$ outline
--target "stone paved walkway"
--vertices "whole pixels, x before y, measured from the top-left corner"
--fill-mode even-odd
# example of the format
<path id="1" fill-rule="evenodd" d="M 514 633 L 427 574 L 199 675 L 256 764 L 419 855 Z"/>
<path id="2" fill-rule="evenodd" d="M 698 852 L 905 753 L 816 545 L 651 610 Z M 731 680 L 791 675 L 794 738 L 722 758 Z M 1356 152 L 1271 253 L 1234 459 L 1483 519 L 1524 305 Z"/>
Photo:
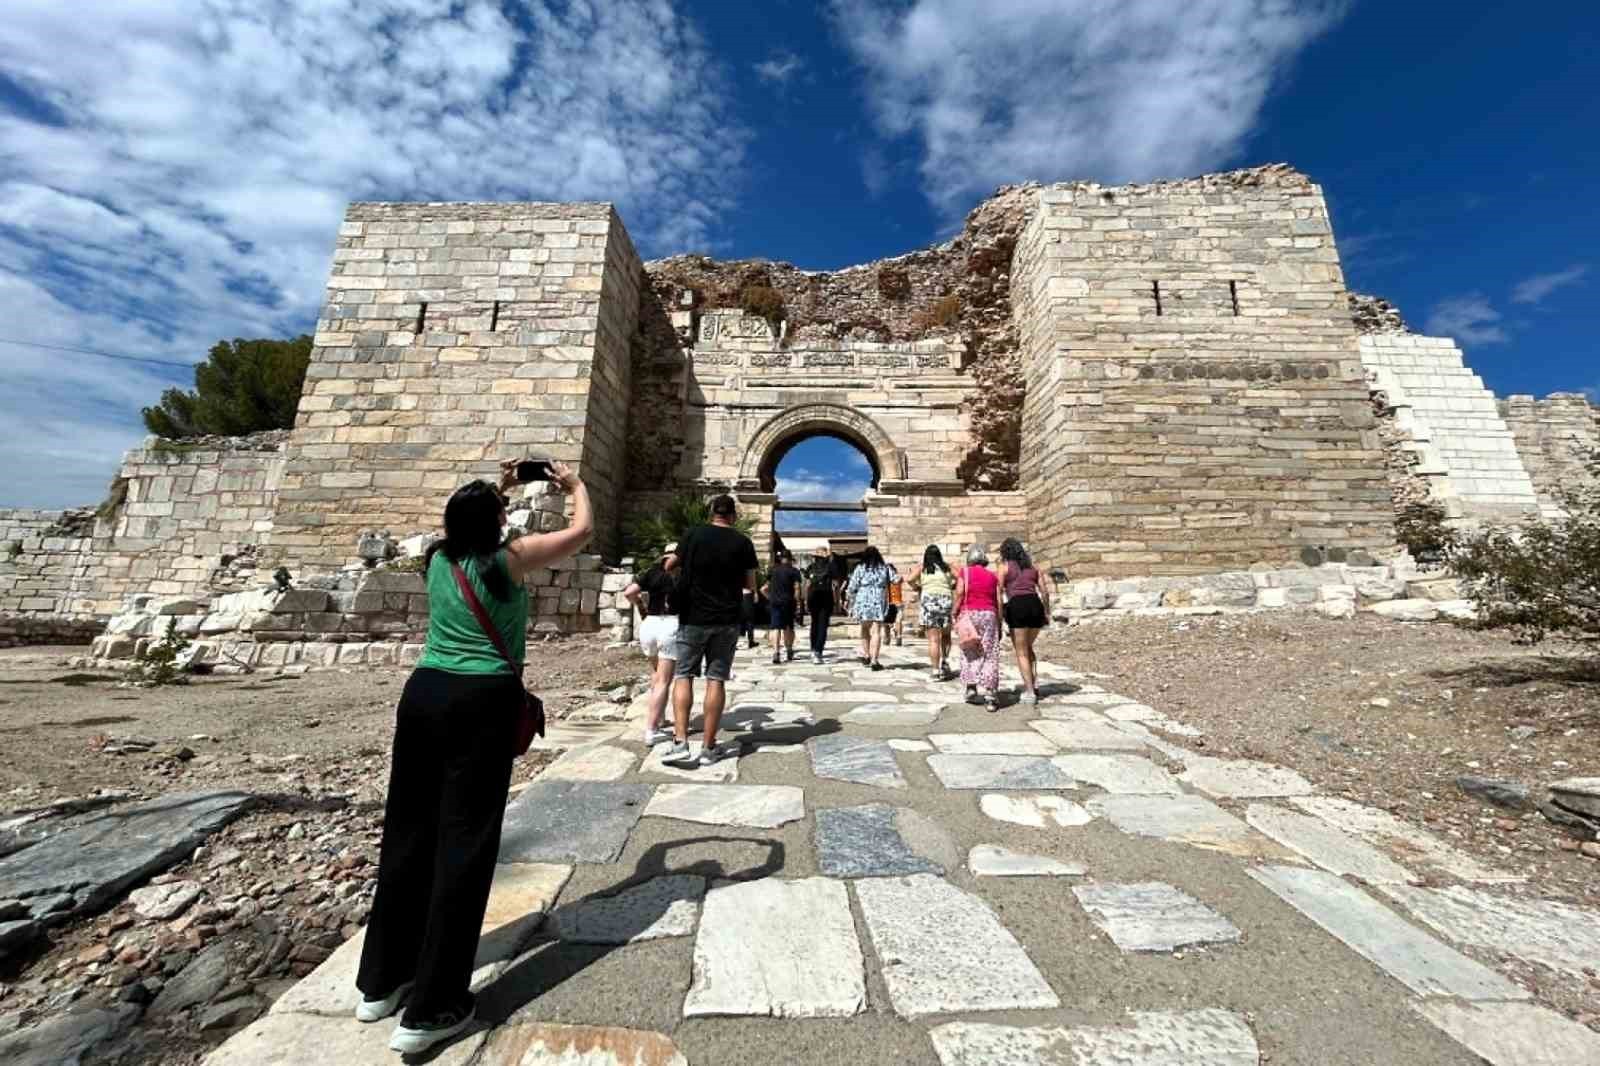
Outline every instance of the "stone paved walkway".
<path id="1" fill-rule="evenodd" d="M 725 740 L 741 745 L 740 758 L 697 773 L 664 766 L 638 743 L 639 721 L 595 731 L 510 802 L 500 869 L 479 954 L 480 1028 L 429 1061 L 490 1066 L 787 1063 L 1116 1066 L 1224 1066 L 1403 1063 L 1407 1066 L 1581 1066 L 1600 1063 L 1600 1036 L 1532 1002 L 1529 992 L 1484 961 L 1513 956 L 1577 976 L 1600 963 L 1600 916 L 1541 900 L 1510 871 L 1489 869 L 1391 815 L 1322 795 L 1291 769 L 1203 755 L 1197 732 L 1061 667 L 1047 667 L 1044 702 L 989 712 L 961 703 L 958 682 L 936 683 L 910 648 L 888 650 L 881 673 L 844 660 L 771 666 L 764 652 L 741 651 Z M 359 936 L 209 1059 L 209 1066 L 390 1063 L 389 1023 L 363 1027 L 350 1017 Z"/>

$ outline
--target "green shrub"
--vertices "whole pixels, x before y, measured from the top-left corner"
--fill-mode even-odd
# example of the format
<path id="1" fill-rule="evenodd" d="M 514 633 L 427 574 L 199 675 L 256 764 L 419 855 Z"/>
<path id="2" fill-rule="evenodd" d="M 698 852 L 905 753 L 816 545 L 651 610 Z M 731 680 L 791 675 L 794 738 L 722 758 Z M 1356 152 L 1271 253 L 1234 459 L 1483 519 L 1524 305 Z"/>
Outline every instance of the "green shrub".
<path id="1" fill-rule="evenodd" d="M 1415 560 L 1426 562 L 1442 560 L 1451 540 L 1451 531 L 1445 524 L 1446 512 L 1443 506 L 1430 502 L 1407 504 L 1396 515 L 1396 536 Z"/>
<path id="2" fill-rule="evenodd" d="M 668 543 L 679 542 L 693 527 L 710 523 L 710 500 L 694 493 L 684 493 L 676 496 L 656 510 L 633 516 L 623 526 L 623 555 L 634 557 L 642 565 L 658 556 Z M 734 527 L 749 537 L 754 527 L 754 519 L 741 513 L 735 518 Z"/>
<path id="3" fill-rule="evenodd" d="M 760 317 L 774 323 L 783 320 L 786 316 L 786 304 L 783 296 L 778 290 L 766 285 L 750 285 L 741 292 L 741 306 L 746 313 Z"/>
<path id="4" fill-rule="evenodd" d="M 192 641 L 176 632 L 177 618 L 169 618 L 166 632 L 160 641 L 147 647 L 144 651 L 136 656 L 129 672 L 129 679 L 141 684 L 151 686 L 162 686 L 174 684 L 186 684 L 188 680 L 188 664 L 181 661 Z"/>

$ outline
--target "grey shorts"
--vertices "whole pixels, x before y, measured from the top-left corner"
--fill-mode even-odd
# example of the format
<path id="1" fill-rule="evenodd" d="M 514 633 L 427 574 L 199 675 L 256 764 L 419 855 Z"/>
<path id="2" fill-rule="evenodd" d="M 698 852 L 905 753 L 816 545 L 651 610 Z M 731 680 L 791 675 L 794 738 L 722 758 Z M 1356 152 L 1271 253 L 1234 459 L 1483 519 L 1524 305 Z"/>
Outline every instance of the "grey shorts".
<path id="1" fill-rule="evenodd" d="M 674 676 L 679 679 L 700 677 L 702 659 L 705 664 L 705 675 L 708 680 L 721 681 L 730 680 L 740 629 L 739 625 L 720 625 L 708 626 L 680 624 L 677 634 L 677 653 Z"/>

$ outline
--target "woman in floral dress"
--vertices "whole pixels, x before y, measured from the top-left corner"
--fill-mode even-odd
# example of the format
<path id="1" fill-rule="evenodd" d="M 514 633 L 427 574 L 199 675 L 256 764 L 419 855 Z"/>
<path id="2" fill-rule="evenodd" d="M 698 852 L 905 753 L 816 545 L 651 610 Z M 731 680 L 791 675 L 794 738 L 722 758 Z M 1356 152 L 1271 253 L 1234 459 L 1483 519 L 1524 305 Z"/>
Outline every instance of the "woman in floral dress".
<path id="1" fill-rule="evenodd" d="M 861 625 L 861 662 L 876 670 L 883 669 L 879 659 L 883 634 L 883 623 L 887 614 L 890 571 L 877 548 L 868 546 L 862 554 L 860 562 L 851 575 L 846 591 L 846 604 L 852 616 Z"/>

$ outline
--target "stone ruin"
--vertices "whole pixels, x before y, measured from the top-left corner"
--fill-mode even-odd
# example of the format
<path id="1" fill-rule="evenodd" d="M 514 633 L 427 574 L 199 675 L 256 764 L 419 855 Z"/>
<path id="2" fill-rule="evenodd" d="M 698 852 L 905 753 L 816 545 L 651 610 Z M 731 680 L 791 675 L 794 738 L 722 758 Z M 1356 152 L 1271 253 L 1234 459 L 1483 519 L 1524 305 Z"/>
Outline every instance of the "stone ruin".
<path id="1" fill-rule="evenodd" d="M 1312 601 L 1330 603 L 1449 599 L 1448 590 L 1421 589 L 1394 540 L 1395 508 L 1431 499 L 1456 522 L 1511 521 L 1558 511 L 1560 487 L 1583 475 L 1581 451 L 1600 442 L 1595 409 L 1579 395 L 1497 400 L 1468 368 L 1453 340 L 1413 335 L 1392 304 L 1347 292 L 1322 190 L 1305 176 L 1281 165 L 1120 188 L 1084 182 L 1006 187 L 975 209 L 952 241 L 904 256 L 826 273 L 778 262 L 681 256 L 642 264 L 617 212 L 606 203 L 354 203 L 342 223 L 295 429 L 235 440 L 153 441 L 127 455 L 107 499 L 96 511 L 0 511 L 0 643 L 82 639 L 105 628 L 99 653 L 125 656 L 173 625 L 221 668 L 409 661 L 419 652 L 427 601 L 415 564 L 452 489 L 509 456 L 545 454 L 576 464 L 593 491 L 598 527 L 589 553 L 532 579 L 537 632 L 627 631 L 622 524 L 678 492 L 734 492 L 766 553 L 778 545 L 776 466 L 796 442 L 823 434 L 859 447 L 873 471 L 861 508 L 872 542 L 909 564 L 929 541 L 950 547 L 1020 535 L 1043 565 L 1066 574 L 1065 613 L 1233 609 Z M 550 499 L 528 499 L 518 520 L 546 530 L 564 520 Z"/>

